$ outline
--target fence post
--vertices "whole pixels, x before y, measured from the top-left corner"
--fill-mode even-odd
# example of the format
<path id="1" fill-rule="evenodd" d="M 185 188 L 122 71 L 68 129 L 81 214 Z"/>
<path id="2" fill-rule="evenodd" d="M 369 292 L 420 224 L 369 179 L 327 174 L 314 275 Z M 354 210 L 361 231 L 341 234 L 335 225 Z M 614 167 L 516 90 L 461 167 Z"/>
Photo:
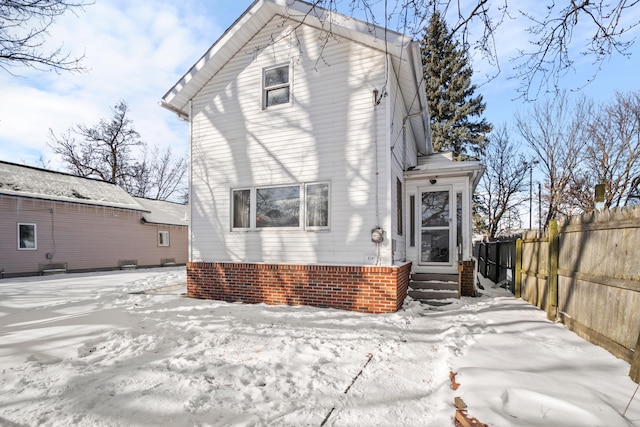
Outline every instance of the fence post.
<path id="1" fill-rule="evenodd" d="M 500 262 L 500 241 L 496 241 L 495 244 L 495 258 L 494 275 L 493 282 L 498 284 L 499 280 L 499 274 L 500 270 L 499 266 Z"/>
<path id="2" fill-rule="evenodd" d="M 521 238 L 518 238 L 515 243 L 516 252 L 515 253 L 515 267 L 514 278 L 515 298 L 521 298 L 522 284 L 522 278 L 521 274 L 522 262 L 523 242 Z"/>
<path id="3" fill-rule="evenodd" d="M 489 249 L 489 243 L 485 241 L 484 248 L 484 263 L 483 267 L 484 271 L 483 276 L 486 278 L 491 279 L 491 277 L 489 277 Z"/>
<path id="4" fill-rule="evenodd" d="M 549 247 L 548 256 L 548 270 L 547 287 L 548 291 L 547 312 L 547 319 L 555 322 L 557 318 L 558 302 L 558 269 L 559 245 L 558 220 L 552 220 L 549 222 L 548 237 L 548 243 Z"/>

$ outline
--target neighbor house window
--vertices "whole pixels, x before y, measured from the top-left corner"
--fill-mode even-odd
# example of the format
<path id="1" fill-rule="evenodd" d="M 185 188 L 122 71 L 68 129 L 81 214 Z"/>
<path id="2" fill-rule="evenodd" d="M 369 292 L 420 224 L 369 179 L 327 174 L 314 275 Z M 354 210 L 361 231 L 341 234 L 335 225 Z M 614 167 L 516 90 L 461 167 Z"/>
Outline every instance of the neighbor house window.
<path id="1" fill-rule="evenodd" d="M 266 69 L 263 72 L 263 96 L 264 108 L 282 104 L 286 104 L 290 102 L 290 76 L 289 65 L 285 65 Z"/>
<path id="2" fill-rule="evenodd" d="M 18 246 L 18 250 L 37 250 L 37 229 L 36 224 L 19 223 L 17 224 Z"/>
<path id="3" fill-rule="evenodd" d="M 256 189 L 256 228 L 271 227 L 300 227 L 300 185 L 295 186 L 260 188 Z"/>
<path id="4" fill-rule="evenodd" d="M 232 190 L 231 224 L 232 230 L 276 228 L 290 228 L 321 229 L 329 227 L 329 183 L 307 183 L 294 185 L 263 187 L 256 187 L 249 189 L 242 189 Z"/>
<path id="5" fill-rule="evenodd" d="M 158 234 L 158 246 L 169 246 L 170 242 L 169 237 L 169 231 L 159 231 Z"/>

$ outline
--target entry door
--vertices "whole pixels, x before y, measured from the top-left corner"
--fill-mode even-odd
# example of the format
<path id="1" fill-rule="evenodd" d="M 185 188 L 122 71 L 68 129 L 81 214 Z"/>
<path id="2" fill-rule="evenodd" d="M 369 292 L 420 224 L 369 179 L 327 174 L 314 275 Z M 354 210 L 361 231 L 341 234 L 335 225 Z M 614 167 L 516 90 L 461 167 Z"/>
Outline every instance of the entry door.
<path id="1" fill-rule="evenodd" d="M 452 192 L 449 188 L 445 190 L 425 191 L 421 192 L 420 229 L 420 264 L 437 265 L 451 265 L 453 260 L 454 252 L 452 249 L 456 231 L 454 218 L 452 216 L 453 210 Z"/>

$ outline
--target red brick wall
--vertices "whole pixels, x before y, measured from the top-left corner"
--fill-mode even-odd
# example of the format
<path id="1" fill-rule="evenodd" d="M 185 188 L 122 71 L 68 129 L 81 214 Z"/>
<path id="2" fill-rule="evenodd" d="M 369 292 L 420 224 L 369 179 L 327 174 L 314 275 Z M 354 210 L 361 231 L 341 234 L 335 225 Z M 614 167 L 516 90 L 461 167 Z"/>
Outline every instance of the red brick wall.
<path id="1" fill-rule="evenodd" d="M 192 262 L 187 264 L 187 296 L 194 298 L 221 300 L 231 302 L 301 305 L 342 309 L 368 313 L 384 313 L 395 312 L 401 308 L 407 293 L 411 263 L 390 267 L 364 266 L 300 265 L 276 264 L 223 263 Z"/>
<path id="2" fill-rule="evenodd" d="M 475 264 L 474 260 L 470 260 L 466 261 L 462 261 L 459 265 L 459 276 L 460 296 L 469 296 L 473 297 L 477 295 L 475 293 L 474 274 L 475 268 Z"/>

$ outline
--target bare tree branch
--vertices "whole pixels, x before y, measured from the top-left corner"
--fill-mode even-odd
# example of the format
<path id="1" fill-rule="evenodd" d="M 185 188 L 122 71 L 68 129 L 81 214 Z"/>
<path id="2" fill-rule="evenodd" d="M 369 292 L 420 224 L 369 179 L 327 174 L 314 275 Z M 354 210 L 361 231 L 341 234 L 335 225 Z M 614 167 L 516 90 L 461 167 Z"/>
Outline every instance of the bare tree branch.
<path id="1" fill-rule="evenodd" d="M 129 109 L 125 101 L 119 101 L 112 110 L 113 116 L 108 120 L 101 119 L 97 125 L 91 126 L 80 124 L 70 129 L 59 137 L 51 129 L 49 145 L 55 154 L 59 155 L 71 173 L 79 176 L 96 178 L 117 184 L 134 196 L 163 200 L 182 198 L 186 186 L 184 182 L 188 165 L 184 158 L 174 158 L 170 146 L 161 154 L 158 147 L 150 149 L 133 126 L 133 121 L 128 117 Z"/>
<path id="2" fill-rule="evenodd" d="M 52 49 L 46 49 L 46 41 L 51 27 L 58 18 L 68 12 L 73 13 L 80 10 L 93 2 L 86 0 L 0 0 L 0 68 L 10 73 L 12 67 L 24 66 L 40 70 L 71 71 L 85 71 L 81 63 L 84 56 L 74 57 L 68 52 L 63 51 L 62 46 Z"/>
<path id="3" fill-rule="evenodd" d="M 482 160 L 485 165 L 486 169 L 481 179 L 477 193 L 482 203 L 482 209 L 486 214 L 488 223 L 487 228 L 489 239 L 493 239 L 499 233 L 506 230 L 511 224 L 505 224 L 505 217 L 511 212 L 518 216 L 517 208 L 524 200 L 519 193 L 524 189 L 526 173 L 530 165 L 524 161 L 523 155 L 513 155 L 519 151 L 519 146 L 513 140 L 505 124 L 491 134 L 488 145 Z"/>

